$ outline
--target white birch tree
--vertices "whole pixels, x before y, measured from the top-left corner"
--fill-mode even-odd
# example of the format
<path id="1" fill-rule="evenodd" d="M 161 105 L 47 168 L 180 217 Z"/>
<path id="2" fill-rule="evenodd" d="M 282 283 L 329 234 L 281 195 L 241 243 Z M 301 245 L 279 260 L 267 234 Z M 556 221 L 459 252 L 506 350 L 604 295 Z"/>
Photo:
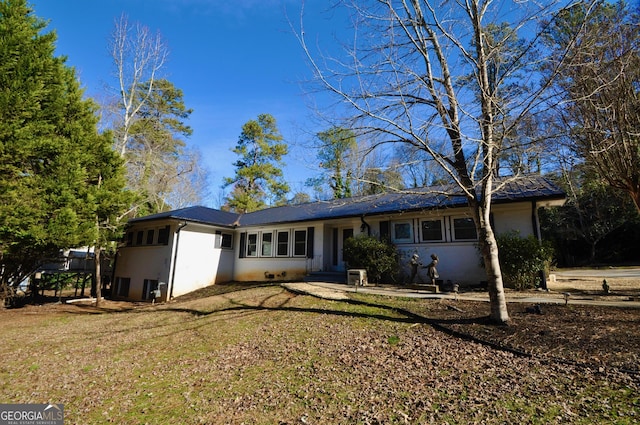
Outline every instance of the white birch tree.
<path id="1" fill-rule="evenodd" d="M 123 14 L 115 24 L 115 28 L 110 42 L 109 49 L 114 62 L 116 77 L 118 84 L 118 118 L 120 122 L 116 124 L 117 134 L 115 149 L 123 158 L 128 150 L 130 140 L 130 131 L 139 113 L 153 92 L 155 82 L 160 71 L 168 58 L 168 49 L 159 32 L 153 34 L 149 28 L 140 24 L 133 25 L 129 23 L 127 16 Z"/>

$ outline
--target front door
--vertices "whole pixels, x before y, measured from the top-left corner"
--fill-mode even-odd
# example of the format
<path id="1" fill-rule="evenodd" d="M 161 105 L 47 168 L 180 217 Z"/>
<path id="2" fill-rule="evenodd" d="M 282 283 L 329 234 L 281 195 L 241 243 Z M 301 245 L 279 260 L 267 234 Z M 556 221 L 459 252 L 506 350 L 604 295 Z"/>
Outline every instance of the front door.
<path id="1" fill-rule="evenodd" d="M 354 236 L 354 231 L 352 227 L 347 228 L 334 228 L 332 238 L 332 271 L 345 271 L 345 262 L 343 256 L 343 249 L 345 240 Z"/>

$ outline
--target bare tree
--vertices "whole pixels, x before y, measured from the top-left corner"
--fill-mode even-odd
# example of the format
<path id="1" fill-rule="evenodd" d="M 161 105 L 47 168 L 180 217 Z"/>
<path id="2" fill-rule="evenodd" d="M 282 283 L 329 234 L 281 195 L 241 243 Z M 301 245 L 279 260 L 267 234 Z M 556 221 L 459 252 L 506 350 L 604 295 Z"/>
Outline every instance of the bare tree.
<path id="1" fill-rule="evenodd" d="M 537 24 L 541 18 L 552 16 L 561 6 L 556 2 L 471 0 L 444 3 L 427 0 L 355 0 L 341 3 L 353 9 L 354 37 L 347 50 L 346 59 L 318 57 L 307 42 L 302 23 L 298 37 L 312 65 L 318 82 L 341 100 L 353 113 L 345 126 L 376 137 L 378 148 L 399 143 L 422 150 L 444 171 L 466 198 L 476 224 L 479 246 L 488 278 L 492 320 L 500 324 L 509 320 L 506 304 L 495 236 L 490 223 L 491 197 L 497 187 L 495 178 L 506 135 L 513 134 L 524 117 L 534 113 L 550 83 L 535 77 L 529 53 L 536 47 L 540 29 Z M 522 44 L 521 55 L 504 55 L 506 46 L 510 45 L 514 33 L 529 38 Z M 516 78 L 530 87 L 528 91 L 510 90 Z M 510 31 L 495 32 L 495 25 L 509 25 Z M 535 55 L 537 61 L 546 61 L 544 54 Z M 461 79 L 471 77 L 471 82 L 460 84 Z M 499 63 L 500 73 L 494 68 Z"/>
<path id="2" fill-rule="evenodd" d="M 115 65 L 116 76 L 118 83 L 118 105 L 120 123 L 114 127 L 118 128 L 115 149 L 123 158 L 126 154 L 130 140 L 130 130 L 136 119 L 141 109 L 153 92 L 156 79 L 168 56 L 168 50 L 160 34 L 153 34 L 149 28 L 140 24 L 130 25 L 127 16 L 123 14 L 116 23 L 109 48 Z M 145 94 L 141 95 L 142 88 Z"/>
<path id="3" fill-rule="evenodd" d="M 192 135 L 192 130 L 186 123 L 192 111 L 184 105 L 183 92 L 162 76 L 162 70 L 168 58 L 168 50 L 160 34 L 152 32 L 149 28 L 138 23 L 131 25 L 124 14 L 116 23 L 109 48 L 112 55 L 117 83 L 116 95 L 105 114 L 115 135 L 114 148 L 126 162 L 128 187 L 137 193 L 137 200 L 132 210 L 137 215 L 159 212 L 201 201 L 206 191 L 207 171 L 200 166 L 200 154 L 195 148 L 188 149 L 184 139 Z"/>
<path id="4" fill-rule="evenodd" d="M 600 1 L 595 7 L 580 2 L 564 12 L 549 29 L 548 38 L 553 48 L 564 51 L 569 47 L 561 80 L 557 80 L 557 86 L 564 100 L 561 104 L 560 118 L 571 127 L 572 149 L 590 165 L 611 186 L 629 194 L 640 214 L 640 8 L 619 1 L 614 4 Z"/>

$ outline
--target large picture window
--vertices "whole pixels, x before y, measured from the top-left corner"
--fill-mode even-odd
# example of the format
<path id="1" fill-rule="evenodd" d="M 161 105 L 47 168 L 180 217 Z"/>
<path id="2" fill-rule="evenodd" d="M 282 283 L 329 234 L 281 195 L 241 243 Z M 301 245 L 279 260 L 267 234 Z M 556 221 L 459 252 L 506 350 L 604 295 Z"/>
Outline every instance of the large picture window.
<path id="1" fill-rule="evenodd" d="M 307 240 L 307 230 L 294 230 L 294 256 L 306 256 Z"/>
<path id="2" fill-rule="evenodd" d="M 421 241 L 443 241 L 443 224 L 442 220 L 438 219 L 436 220 L 425 220 L 421 222 Z"/>
<path id="3" fill-rule="evenodd" d="M 453 218 L 454 240 L 476 240 L 477 236 L 475 224 L 472 218 L 463 217 L 459 218 Z"/>

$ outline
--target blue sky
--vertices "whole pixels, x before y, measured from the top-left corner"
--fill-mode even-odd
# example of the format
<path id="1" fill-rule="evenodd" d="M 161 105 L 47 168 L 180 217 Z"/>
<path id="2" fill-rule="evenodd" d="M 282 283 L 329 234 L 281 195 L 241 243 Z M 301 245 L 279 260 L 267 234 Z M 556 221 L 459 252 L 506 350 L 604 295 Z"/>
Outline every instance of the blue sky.
<path id="1" fill-rule="evenodd" d="M 67 64 L 74 67 L 87 95 L 97 99 L 105 95 L 105 85 L 115 86 L 117 82 L 111 77 L 114 69 L 107 47 L 116 20 L 125 12 L 131 24 L 137 22 L 161 33 L 170 50 L 169 62 L 165 65 L 166 78 L 183 91 L 186 106 L 194 110 L 188 124 L 195 130 L 187 142 L 201 151 L 205 165 L 210 171 L 211 196 L 205 203 L 210 206 L 218 206 L 222 178 L 234 176 L 233 162 L 238 158 L 230 150 L 235 146 L 243 124 L 261 113 L 270 113 L 276 118 L 280 130 L 290 148 L 284 173 L 293 190 L 300 190 L 306 178 L 316 174 L 315 153 L 306 148 L 316 132 L 323 130 L 314 118 L 313 110 L 307 106 L 315 101 L 306 94 L 311 89 L 303 83 L 312 76 L 304 54 L 289 25 L 287 15 L 296 25 L 300 19 L 301 0 L 238 0 L 231 2 L 222 0 L 29 0 L 36 15 L 50 22 L 47 30 L 55 30 L 58 36 L 57 54 L 67 56 Z M 305 31 L 313 42 L 317 39 L 327 47 L 347 29 L 347 21 L 341 11 L 329 10 L 328 1 L 308 0 L 304 7 Z"/>

